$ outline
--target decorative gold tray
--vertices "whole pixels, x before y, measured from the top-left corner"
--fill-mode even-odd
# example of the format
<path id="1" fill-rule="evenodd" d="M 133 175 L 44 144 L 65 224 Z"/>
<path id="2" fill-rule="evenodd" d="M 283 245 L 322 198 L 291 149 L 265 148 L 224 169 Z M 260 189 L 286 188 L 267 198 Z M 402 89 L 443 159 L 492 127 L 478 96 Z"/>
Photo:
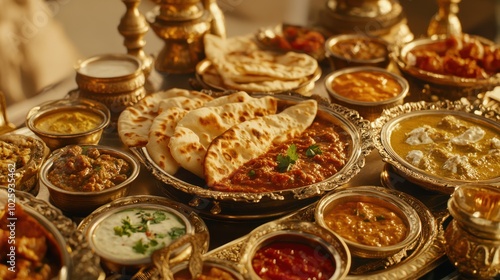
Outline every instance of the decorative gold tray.
<path id="1" fill-rule="evenodd" d="M 415 208 L 422 222 L 422 232 L 419 243 L 412 251 L 407 252 L 407 255 L 396 254 L 386 259 L 361 259 L 353 258 L 350 271 L 346 279 L 415 279 L 422 276 L 440 264 L 440 260 L 444 255 L 444 243 L 443 230 L 441 223 L 443 217 L 437 218 L 434 215 L 424 204 L 414 197 L 398 191 L 387 189 L 387 192 L 396 194 Z M 249 234 L 206 253 L 206 257 L 213 257 L 237 263 L 240 262 L 242 252 Z M 280 219 L 282 221 L 303 221 L 314 222 L 315 203 Z"/>

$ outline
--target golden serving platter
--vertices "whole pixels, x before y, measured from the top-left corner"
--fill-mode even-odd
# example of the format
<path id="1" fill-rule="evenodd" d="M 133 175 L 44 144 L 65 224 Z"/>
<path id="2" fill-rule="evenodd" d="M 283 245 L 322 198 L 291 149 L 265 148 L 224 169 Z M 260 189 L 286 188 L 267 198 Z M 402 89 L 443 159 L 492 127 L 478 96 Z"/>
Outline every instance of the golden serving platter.
<path id="1" fill-rule="evenodd" d="M 201 84 L 203 88 L 213 90 L 219 91 L 234 90 L 234 89 L 225 85 L 221 77 L 215 68 L 210 60 L 205 59 L 197 64 L 195 74 L 197 81 Z M 277 91 L 271 93 L 279 93 L 283 92 L 292 91 L 301 94 L 305 96 L 310 96 L 313 89 L 317 80 L 321 77 L 322 71 L 319 66 L 312 75 L 308 76 L 306 81 L 305 81 L 297 87 L 284 90 Z"/>
<path id="2" fill-rule="evenodd" d="M 132 147 L 131 150 L 155 177 L 166 184 L 163 190 L 164 194 L 191 206 L 205 216 L 218 219 L 260 219 L 281 216 L 301 208 L 317 200 L 321 195 L 346 183 L 359 172 L 365 164 L 365 157 L 372 149 L 370 122 L 364 119 L 355 111 L 336 104 L 330 104 L 326 100 L 318 99 L 318 114 L 325 117 L 337 126 L 344 130 L 344 136 L 349 145 L 348 160 L 344 167 L 336 174 L 321 182 L 293 189 L 260 193 L 238 192 L 226 192 L 211 190 L 207 188 L 204 180 L 182 169 L 173 175 L 168 174 L 153 161 L 145 147 Z M 307 98 L 296 94 L 280 94 L 275 96 L 283 104 L 294 104 Z M 265 94 L 254 94 L 255 97 L 267 95 Z"/>
<path id="3" fill-rule="evenodd" d="M 20 191 L 16 191 L 15 196 L 16 202 L 24 206 L 29 207 L 44 217 L 54 225 L 61 234 L 66 242 L 68 252 L 72 260 L 72 268 L 69 274 L 69 279 L 104 279 L 105 275 L 100 265 L 100 258 L 93 253 L 83 234 L 77 231 L 77 226 L 71 219 L 63 215 L 61 211 L 54 207 L 44 200 L 39 199 L 33 196 L 32 194 Z"/>
<path id="4" fill-rule="evenodd" d="M 414 249 L 403 254 L 396 254 L 387 258 L 379 259 L 369 259 L 353 258 L 349 273 L 345 279 L 416 279 L 422 276 L 434 267 L 444 255 L 444 243 L 443 230 L 438 220 L 430 209 L 417 199 L 400 191 L 387 189 L 386 192 L 396 195 L 412 206 L 417 212 L 422 224 L 422 232 L 418 244 Z M 241 258 L 241 253 L 250 235 L 246 235 L 208 252 L 206 256 L 230 261 L 238 263 Z M 316 204 L 312 204 L 277 220 L 278 221 L 300 221 L 315 222 L 314 217 L 314 213 Z"/>

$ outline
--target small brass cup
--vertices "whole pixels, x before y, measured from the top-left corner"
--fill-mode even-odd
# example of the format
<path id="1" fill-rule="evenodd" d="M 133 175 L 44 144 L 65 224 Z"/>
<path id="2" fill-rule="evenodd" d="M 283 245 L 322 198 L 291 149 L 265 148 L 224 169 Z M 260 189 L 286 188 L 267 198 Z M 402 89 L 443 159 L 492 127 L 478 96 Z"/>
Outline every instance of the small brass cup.
<path id="1" fill-rule="evenodd" d="M 146 95 L 146 91 L 144 87 L 146 79 L 142 69 L 141 62 L 133 56 L 125 54 L 108 54 L 89 58 L 80 62 L 76 68 L 76 82 L 78 86 L 79 96 L 98 101 L 106 105 L 110 111 L 112 121 L 117 119 L 118 115 L 127 107 L 135 104 Z"/>

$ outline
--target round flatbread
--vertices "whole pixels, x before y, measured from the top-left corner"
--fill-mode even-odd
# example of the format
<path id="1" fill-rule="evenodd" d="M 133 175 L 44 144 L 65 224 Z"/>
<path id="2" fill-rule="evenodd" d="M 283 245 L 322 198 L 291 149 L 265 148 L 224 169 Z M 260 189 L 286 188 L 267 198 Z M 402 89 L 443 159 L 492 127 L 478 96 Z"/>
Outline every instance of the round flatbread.
<path id="1" fill-rule="evenodd" d="M 273 97 L 268 96 L 260 98 L 253 98 L 247 102 L 231 103 L 219 106 L 208 107 L 204 107 L 193 110 L 184 116 L 178 123 L 175 129 L 174 136 L 170 138 L 170 150 L 173 157 L 183 168 L 203 178 L 203 161 L 205 157 L 206 150 L 214 138 L 223 133 L 232 126 L 247 120 L 276 113 L 277 109 L 277 100 Z"/>
<path id="2" fill-rule="evenodd" d="M 236 37 L 225 39 L 209 34 L 205 35 L 205 51 L 207 58 L 211 63 L 216 72 L 220 77 L 220 81 L 211 71 L 204 79 L 210 80 L 208 82 L 216 82 L 221 83 L 228 88 L 253 92 L 276 92 L 294 89 L 301 85 L 314 75 L 318 68 L 317 62 L 313 57 L 302 53 L 290 52 L 283 54 L 259 49 L 255 42 L 249 37 Z"/>
<path id="3" fill-rule="evenodd" d="M 280 143 L 296 137 L 312 124 L 317 114 L 317 102 L 314 100 L 307 100 L 287 108 L 278 114 L 261 117 L 246 121 L 232 127 L 218 137 L 213 140 L 207 150 L 204 162 L 204 173 L 207 185 L 211 186 L 230 175 L 241 166 L 247 162 L 267 152 L 273 143 Z"/>
<path id="4" fill-rule="evenodd" d="M 174 88 L 169 90 L 153 93 L 147 96 L 133 106 L 125 109 L 119 116 L 117 124 L 119 137 L 126 146 L 131 147 L 138 147 L 145 146 L 148 141 L 149 130 L 154 119 L 160 113 L 160 105 L 162 111 L 169 107 L 178 107 L 186 109 L 191 109 L 201 107 L 207 102 L 213 100 L 211 96 L 201 92 Z"/>

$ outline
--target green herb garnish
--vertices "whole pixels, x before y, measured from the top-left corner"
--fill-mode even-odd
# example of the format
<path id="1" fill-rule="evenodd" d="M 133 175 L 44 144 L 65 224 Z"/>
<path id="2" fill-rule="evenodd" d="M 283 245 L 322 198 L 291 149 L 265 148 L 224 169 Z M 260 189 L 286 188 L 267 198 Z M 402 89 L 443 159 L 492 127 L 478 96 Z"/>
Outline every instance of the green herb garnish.
<path id="1" fill-rule="evenodd" d="M 173 228 L 172 228 L 168 234 L 173 240 L 174 240 L 184 235 L 185 235 L 186 231 L 185 228 L 175 227 Z"/>
<path id="2" fill-rule="evenodd" d="M 149 247 L 149 244 L 144 244 L 142 240 L 143 239 L 141 239 L 137 241 L 133 247 L 132 247 L 134 251 L 141 254 L 145 254 Z"/>
<path id="3" fill-rule="evenodd" d="M 297 153 L 297 148 L 295 144 L 293 144 L 288 147 L 286 155 L 279 154 L 277 157 L 278 166 L 277 167 L 279 172 L 283 173 L 289 171 L 293 165 L 299 157 Z"/>
<path id="4" fill-rule="evenodd" d="M 313 156 L 318 155 L 322 154 L 322 151 L 318 144 L 314 144 L 310 146 L 309 146 L 306 151 L 306 156 L 309 157 L 315 157 Z"/>
<path id="5" fill-rule="evenodd" d="M 256 174 L 255 170 L 251 169 L 253 170 L 248 171 L 248 175 L 250 178 L 254 178 L 256 175 Z"/>
<path id="6" fill-rule="evenodd" d="M 168 219 L 167 214 L 161 211 L 149 212 L 141 210 L 134 213 L 135 216 L 139 218 L 140 221 L 136 224 L 131 223 L 129 216 L 121 220 L 121 225 L 113 228 L 115 235 L 122 236 L 126 236 L 130 237 L 133 233 L 141 232 L 145 233 L 147 238 L 145 242 L 143 239 L 138 240 L 132 247 L 134 251 L 140 254 L 145 254 L 149 249 L 159 245 L 157 238 L 164 238 L 168 235 L 172 239 L 176 239 L 185 234 L 186 232 L 185 228 L 175 227 L 171 229 L 168 233 L 154 233 L 150 231 L 149 226 L 153 224 L 158 224 Z"/>

